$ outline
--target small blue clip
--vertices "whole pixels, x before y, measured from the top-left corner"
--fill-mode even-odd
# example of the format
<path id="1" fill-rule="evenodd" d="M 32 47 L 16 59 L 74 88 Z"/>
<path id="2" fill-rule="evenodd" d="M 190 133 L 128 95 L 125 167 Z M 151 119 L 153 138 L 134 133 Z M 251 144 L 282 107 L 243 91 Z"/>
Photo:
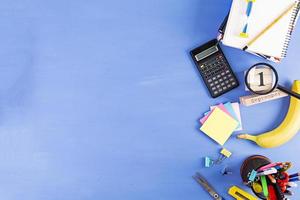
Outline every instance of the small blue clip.
<path id="1" fill-rule="evenodd" d="M 205 159 L 205 167 L 208 168 L 212 166 L 214 162 L 213 160 L 206 156 Z"/>
<path id="2" fill-rule="evenodd" d="M 253 169 L 248 179 L 249 181 L 253 182 L 254 181 L 257 174 L 258 173 L 254 170 Z"/>

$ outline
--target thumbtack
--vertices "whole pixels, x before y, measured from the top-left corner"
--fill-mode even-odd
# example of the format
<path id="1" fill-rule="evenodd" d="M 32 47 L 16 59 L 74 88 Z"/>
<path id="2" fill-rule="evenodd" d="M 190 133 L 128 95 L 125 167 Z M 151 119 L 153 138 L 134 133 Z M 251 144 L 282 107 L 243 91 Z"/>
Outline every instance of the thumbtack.
<path id="1" fill-rule="evenodd" d="M 230 175 L 234 173 L 227 167 L 229 166 L 226 166 L 222 168 L 224 169 L 221 170 L 221 174 L 224 175 Z"/>

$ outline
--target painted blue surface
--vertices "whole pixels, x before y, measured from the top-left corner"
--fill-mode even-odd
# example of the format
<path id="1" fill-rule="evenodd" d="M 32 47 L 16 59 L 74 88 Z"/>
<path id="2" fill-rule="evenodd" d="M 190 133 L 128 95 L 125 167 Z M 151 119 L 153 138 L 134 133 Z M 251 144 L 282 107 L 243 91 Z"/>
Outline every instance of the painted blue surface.
<path id="1" fill-rule="evenodd" d="M 277 149 L 262 149 L 248 142 L 237 140 L 233 137 L 226 143 L 226 147 L 233 152 L 233 156 L 225 163 L 235 171 L 233 175 L 226 177 L 220 175 L 221 167 L 204 169 L 203 156 L 217 157 L 220 147 L 198 131 L 198 120 L 211 104 L 229 101 L 237 101 L 239 96 L 246 94 L 243 86 L 217 99 L 210 98 L 202 81 L 188 53 L 193 48 L 215 37 L 218 27 L 230 8 L 230 1 L 224 0 L 163 0 L 141 1 L 134 0 L 116 1 L 77 0 L 73 1 L 59 0 L 2 0 L 0 6 L 0 190 L 0 200 L 93 200 L 97 199 L 122 200 L 154 200 L 210 199 L 207 195 L 194 181 L 191 177 L 196 171 L 202 172 L 223 196 L 227 197 L 226 192 L 230 185 L 242 185 L 238 169 L 245 158 L 253 154 L 263 154 L 275 161 L 292 161 L 294 165 L 292 172 L 300 171 L 300 160 L 295 154 L 300 151 L 300 134 L 287 144 Z M 244 130 L 250 133 L 258 133 L 275 127 L 284 117 L 289 102 L 287 98 L 251 107 L 241 107 Z M 300 78 L 299 64 L 300 28 L 294 34 L 287 58 L 277 68 L 283 85 L 290 86 L 294 79 Z M 241 82 L 243 81 L 243 71 L 262 59 L 228 47 L 223 47 L 224 52 Z M 292 199 L 300 199 L 300 192 L 295 190 L 296 194 Z"/>

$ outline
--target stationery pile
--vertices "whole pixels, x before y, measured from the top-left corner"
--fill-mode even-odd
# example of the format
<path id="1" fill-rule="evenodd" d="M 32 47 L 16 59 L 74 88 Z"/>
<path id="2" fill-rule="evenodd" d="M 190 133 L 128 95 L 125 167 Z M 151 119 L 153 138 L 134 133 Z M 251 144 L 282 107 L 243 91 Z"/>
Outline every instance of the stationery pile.
<path id="1" fill-rule="evenodd" d="M 199 120 L 202 125 L 200 129 L 200 130 L 219 144 L 223 146 L 225 143 L 229 138 L 234 131 L 238 131 L 242 130 L 242 124 L 240 112 L 239 103 L 235 103 L 227 102 L 228 103 L 212 106 L 210 107 L 210 111 L 205 113 L 203 117 Z"/>
<path id="2" fill-rule="evenodd" d="M 285 196 L 290 196 L 294 194 L 288 189 L 293 187 L 297 187 L 296 181 L 299 181 L 299 173 L 288 175 L 287 171 L 291 166 L 291 162 L 280 162 L 278 163 L 272 163 L 261 167 L 257 170 L 253 170 L 249 176 L 249 180 L 248 185 L 250 185 L 257 196 L 264 199 L 274 200 L 281 199 L 285 199 Z"/>

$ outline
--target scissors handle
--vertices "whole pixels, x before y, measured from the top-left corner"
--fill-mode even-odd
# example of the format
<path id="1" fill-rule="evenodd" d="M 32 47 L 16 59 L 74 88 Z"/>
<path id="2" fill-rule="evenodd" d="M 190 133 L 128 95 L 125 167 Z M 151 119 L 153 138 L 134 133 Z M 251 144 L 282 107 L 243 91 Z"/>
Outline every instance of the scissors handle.
<path id="1" fill-rule="evenodd" d="M 210 184 L 206 181 L 204 177 L 197 172 L 193 177 L 210 195 L 213 199 L 218 200 L 226 200 L 218 194 Z"/>

